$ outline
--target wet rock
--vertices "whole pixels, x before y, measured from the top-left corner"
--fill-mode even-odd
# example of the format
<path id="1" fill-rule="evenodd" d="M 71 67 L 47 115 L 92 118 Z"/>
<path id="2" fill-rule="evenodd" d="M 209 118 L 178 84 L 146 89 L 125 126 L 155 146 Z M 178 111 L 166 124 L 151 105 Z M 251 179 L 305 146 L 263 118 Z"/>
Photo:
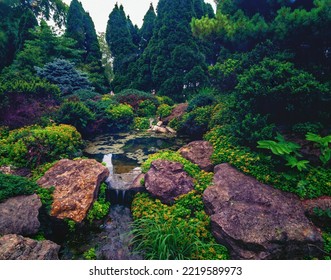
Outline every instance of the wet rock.
<path id="1" fill-rule="evenodd" d="M 208 172 L 214 171 L 213 170 L 213 165 L 211 161 L 211 157 L 213 153 L 213 146 L 207 141 L 194 141 L 185 146 L 180 149 L 179 148 L 179 152 L 183 157 L 196 164 L 202 169 Z"/>
<path id="2" fill-rule="evenodd" d="M 50 170 L 46 172 L 44 176 L 36 182 L 41 186 L 47 188 L 54 186 L 55 190 L 53 194 L 54 201 L 51 210 L 51 216 L 61 219 L 69 218 L 77 222 L 82 222 L 87 215 L 88 211 L 97 195 L 100 185 L 109 175 L 109 171 L 106 167 L 94 160 L 77 160 L 75 161 L 64 159 L 55 164 Z"/>
<path id="3" fill-rule="evenodd" d="M 222 164 L 215 167 L 214 185 L 206 189 L 203 195 L 206 211 L 211 217 L 212 232 L 219 243 L 225 244 L 230 250 L 233 259 L 301 259 L 307 256 L 318 256 L 321 252 L 323 244 L 321 235 L 319 231 L 307 218 L 304 214 L 304 210 L 298 198 L 294 195 L 277 190 L 239 172 L 227 164 Z"/>
<path id="4" fill-rule="evenodd" d="M 36 194 L 28 196 L 21 196 L 10 198 L 0 204 L 0 235 L 12 234 L 16 234 L 25 236 L 29 236 L 33 235 L 37 233 L 40 226 L 40 223 L 38 219 L 39 211 L 42 205 L 42 204 L 38 196 Z"/>
<path id="5" fill-rule="evenodd" d="M 38 241 L 23 237 L 18 235 L 11 234 L 0 237 L 0 260 L 58 260 L 58 254 L 60 246 L 50 241 L 46 240 L 42 241 Z"/>
<path id="6" fill-rule="evenodd" d="M 323 228 L 331 225 L 331 197 L 324 196 L 316 199 L 306 200 L 303 201 L 302 204 L 305 210 L 306 215 L 318 226 Z"/>
<path id="7" fill-rule="evenodd" d="M 157 160 L 152 162 L 150 170 L 146 173 L 145 178 L 145 184 L 147 191 L 151 193 L 154 196 L 160 199 L 164 203 L 169 204 L 173 202 L 175 198 L 183 194 L 185 194 L 193 190 L 194 185 L 193 180 L 183 169 L 183 165 L 182 164 L 165 160 Z"/>
<path id="8" fill-rule="evenodd" d="M 171 114 L 167 117 L 163 119 L 163 123 L 166 124 L 167 124 L 172 120 L 178 118 L 176 119 L 180 119 L 185 113 L 188 107 L 188 103 L 183 103 L 179 104 L 173 109 Z"/>

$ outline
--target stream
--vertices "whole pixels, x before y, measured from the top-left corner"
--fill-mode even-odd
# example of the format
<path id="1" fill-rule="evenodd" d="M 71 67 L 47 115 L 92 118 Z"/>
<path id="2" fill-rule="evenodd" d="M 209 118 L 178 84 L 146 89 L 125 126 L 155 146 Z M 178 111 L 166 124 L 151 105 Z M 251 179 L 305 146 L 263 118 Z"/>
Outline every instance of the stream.
<path id="1" fill-rule="evenodd" d="M 137 260 L 143 258 L 138 254 L 132 252 L 130 245 L 131 235 L 130 237 L 131 225 L 133 221 L 130 208 L 132 197 L 127 190 L 131 185 L 132 181 L 141 173 L 140 165 L 147 159 L 149 155 L 165 149 L 176 150 L 188 143 L 187 139 L 178 138 L 173 136 L 143 132 L 134 132 L 130 133 L 108 134 L 101 135 L 89 141 L 83 155 L 105 163 L 110 172 L 110 175 L 106 182 L 108 186 L 107 194 L 107 198 L 111 203 L 108 216 L 100 223 L 88 228 L 84 227 L 73 234 L 62 244 L 61 259 L 83 259 L 83 253 L 94 247 L 98 259 L 113 260 Z"/>

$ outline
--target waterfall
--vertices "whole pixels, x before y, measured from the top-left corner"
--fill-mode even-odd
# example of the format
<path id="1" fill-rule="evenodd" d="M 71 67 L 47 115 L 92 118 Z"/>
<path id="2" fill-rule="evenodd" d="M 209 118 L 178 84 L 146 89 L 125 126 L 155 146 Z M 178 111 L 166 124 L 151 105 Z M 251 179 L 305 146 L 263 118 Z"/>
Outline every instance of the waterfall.
<path id="1" fill-rule="evenodd" d="M 103 161 L 106 165 L 106 166 L 109 170 L 109 176 L 106 180 L 107 186 L 108 184 L 107 195 L 107 200 L 111 202 L 112 205 L 117 204 L 125 205 L 129 205 L 131 203 L 134 194 L 129 189 L 130 184 L 128 184 L 127 180 L 124 179 L 126 174 L 118 174 L 114 173 L 114 168 L 112 160 L 113 159 L 113 155 L 112 154 L 108 154 L 103 156 Z M 134 174 L 136 173 L 131 173 Z"/>

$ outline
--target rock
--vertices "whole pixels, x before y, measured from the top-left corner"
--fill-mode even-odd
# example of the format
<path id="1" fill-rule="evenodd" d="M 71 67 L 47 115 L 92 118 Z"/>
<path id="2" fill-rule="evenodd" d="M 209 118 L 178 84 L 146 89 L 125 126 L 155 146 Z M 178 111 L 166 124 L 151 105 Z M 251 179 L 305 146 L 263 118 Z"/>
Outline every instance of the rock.
<path id="1" fill-rule="evenodd" d="M 188 103 L 183 103 L 179 104 L 173 109 L 171 114 L 167 117 L 163 119 L 163 123 L 166 124 L 167 124 L 172 120 L 178 118 L 176 119 L 180 119 L 185 113 L 188 107 Z"/>
<path id="2" fill-rule="evenodd" d="M 302 204 L 305 210 L 306 216 L 307 216 L 312 220 L 314 224 L 320 227 L 324 227 L 329 226 L 331 225 L 331 197 L 324 196 L 316 199 L 306 200 L 302 201 Z"/>
<path id="3" fill-rule="evenodd" d="M 160 199 L 164 203 L 169 204 L 173 202 L 175 198 L 183 194 L 185 194 L 193 190 L 194 185 L 193 180 L 183 169 L 183 165 L 182 164 L 165 160 L 157 160 L 152 162 L 150 170 L 146 173 L 145 178 L 145 186 L 148 192 L 149 192 L 154 196 Z"/>
<path id="4" fill-rule="evenodd" d="M 31 177 L 31 170 L 27 168 L 18 168 L 18 169 L 11 166 L 1 166 L 0 168 L 0 172 L 4 174 L 10 175 L 14 175 L 24 177 Z"/>
<path id="5" fill-rule="evenodd" d="M 213 146 L 207 141 L 194 141 L 185 146 L 180 149 L 179 148 L 179 152 L 183 157 L 196 164 L 202 169 L 208 172 L 214 171 L 213 170 L 213 165 L 211 161 L 211 157 L 213 153 Z"/>
<path id="6" fill-rule="evenodd" d="M 168 132 L 172 134 L 176 134 L 177 132 L 175 130 L 168 126 L 164 127 L 166 128 Z"/>
<path id="7" fill-rule="evenodd" d="M 163 124 L 162 120 L 161 122 L 160 120 L 156 125 L 156 126 L 161 127 Z"/>
<path id="8" fill-rule="evenodd" d="M 28 196 L 19 196 L 7 199 L 7 200 L 0 204 L 0 235 L 12 234 L 16 234 L 26 236 L 30 236 L 35 234 L 38 232 L 40 225 L 38 218 L 39 212 L 40 207 L 41 208 L 42 204 L 38 196 L 35 194 Z"/>
<path id="9" fill-rule="evenodd" d="M 301 259 L 307 256 L 317 256 L 321 254 L 321 248 L 323 248 L 323 243 L 320 231 L 310 222 L 304 214 L 303 208 L 298 198 L 294 194 L 285 193 L 259 182 L 254 179 L 239 172 L 227 164 L 222 164 L 215 167 L 214 185 L 206 189 L 203 195 L 206 211 L 211 217 L 212 232 L 218 242 L 224 244 L 230 249 L 232 259 Z"/>
<path id="10" fill-rule="evenodd" d="M 162 133 L 168 133 L 168 131 L 165 127 L 153 126 L 152 129 L 153 132 Z"/>
<path id="11" fill-rule="evenodd" d="M 105 180 L 109 175 L 109 171 L 106 167 L 94 160 L 72 160 L 65 159 L 58 161 L 37 183 L 41 186 L 47 188 L 54 186 L 55 190 L 53 194 L 54 201 L 51 210 L 51 215 L 59 219 L 64 219 L 68 218 L 73 220 L 76 222 L 82 222 L 87 215 L 88 211 L 97 195 L 101 182 Z"/>
<path id="12" fill-rule="evenodd" d="M 135 191 L 136 193 L 146 191 L 146 189 L 141 183 L 142 180 L 145 180 L 145 174 L 141 174 L 137 176 L 132 183 L 131 187 L 130 189 Z"/>
<path id="13" fill-rule="evenodd" d="M 50 241 L 46 240 L 42 241 L 38 241 L 17 235 L 11 234 L 0 237 L 0 260 L 58 260 L 58 254 L 60 246 Z"/>

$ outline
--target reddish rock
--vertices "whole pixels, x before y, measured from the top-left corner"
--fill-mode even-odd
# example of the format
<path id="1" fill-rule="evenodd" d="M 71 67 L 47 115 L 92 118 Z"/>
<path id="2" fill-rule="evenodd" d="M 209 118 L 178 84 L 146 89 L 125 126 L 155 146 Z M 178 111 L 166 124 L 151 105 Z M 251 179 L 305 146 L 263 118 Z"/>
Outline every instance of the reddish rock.
<path id="1" fill-rule="evenodd" d="M 193 180 L 183 169 L 183 165 L 179 163 L 165 160 L 157 160 L 152 162 L 150 170 L 146 173 L 145 178 L 145 184 L 147 191 L 151 193 L 154 196 L 160 199 L 164 203 L 169 204 L 173 202 L 175 198 L 183 194 L 185 194 L 193 190 L 194 185 Z"/>
<path id="2" fill-rule="evenodd" d="M 227 164 L 222 164 L 215 167 L 214 185 L 206 189 L 203 195 L 206 211 L 211 217 L 212 232 L 219 243 L 225 244 L 230 250 L 231 255 L 233 259 L 301 259 L 307 256 L 319 256 L 323 247 L 323 243 L 320 231 L 310 222 L 304 214 L 304 210 L 298 198 L 294 195 L 277 190 L 239 172 Z"/>
<path id="3" fill-rule="evenodd" d="M 324 196 L 316 199 L 306 200 L 303 201 L 302 204 L 305 210 L 306 215 L 318 226 L 321 227 L 331 226 L 331 197 Z"/>
<path id="4" fill-rule="evenodd" d="M 173 109 L 171 114 L 167 117 L 163 119 L 163 123 L 166 125 L 167 124 L 172 120 L 177 118 L 178 119 L 179 119 L 185 114 L 188 107 L 188 103 L 183 103 L 179 104 Z"/>
<path id="5" fill-rule="evenodd" d="M 60 246 L 50 241 L 46 240 L 42 241 L 38 241 L 27 238 L 17 235 L 11 234 L 0 237 L 0 260 L 58 260 L 58 254 Z"/>
<path id="6" fill-rule="evenodd" d="M 50 170 L 46 172 L 44 176 L 36 182 L 41 186 L 47 188 L 54 186 L 55 190 L 53 195 L 54 201 L 51 210 L 51 216 L 61 219 L 69 218 L 77 222 L 82 222 L 87 215 L 88 211 L 97 195 L 100 185 L 109 175 L 109 171 L 106 167 L 94 160 L 75 160 L 75 161 L 64 159 L 55 164 Z"/>
<path id="7" fill-rule="evenodd" d="M 185 146 L 180 149 L 179 148 L 179 152 L 183 157 L 196 164 L 202 169 L 208 172 L 214 171 L 213 170 L 213 165 L 211 161 L 211 157 L 213 153 L 213 147 L 210 142 L 206 141 L 194 141 Z"/>
<path id="8" fill-rule="evenodd" d="M 42 204 L 38 196 L 36 194 L 28 196 L 21 196 L 10 198 L 0 204 L 0 235 L 13 234 L 17 234 L 25 236 L 30 236 L 35 234 L 38 232 L 40 225 L 38 218 L 39 212 L 40 207 L 41 208 Z"/>

